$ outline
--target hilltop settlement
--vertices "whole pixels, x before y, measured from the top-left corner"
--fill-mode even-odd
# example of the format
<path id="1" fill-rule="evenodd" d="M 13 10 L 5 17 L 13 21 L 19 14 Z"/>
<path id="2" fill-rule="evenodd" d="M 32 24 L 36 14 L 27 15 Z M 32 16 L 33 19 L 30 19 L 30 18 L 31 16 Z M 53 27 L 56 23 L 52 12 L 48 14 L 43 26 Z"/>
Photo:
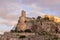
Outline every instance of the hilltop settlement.
<path id="1" fill-rule="evenodd" d="M 56 22 L 53 16 L 52 17 L 48 17 L 46 14 L 44 17 L 39 16 L 36 18 L 33 17 L 29 18 L 31 17 L 26 17 L 26 11 L 22 10 L 21 12 L 21 16 L 19 18 L 18 22 L 15 27 L 15 29 L 13 29 L 9 32 L 6 32 L 2 35 L 0 35 L 0 40 L 60 40 L 60 22 Z"/>

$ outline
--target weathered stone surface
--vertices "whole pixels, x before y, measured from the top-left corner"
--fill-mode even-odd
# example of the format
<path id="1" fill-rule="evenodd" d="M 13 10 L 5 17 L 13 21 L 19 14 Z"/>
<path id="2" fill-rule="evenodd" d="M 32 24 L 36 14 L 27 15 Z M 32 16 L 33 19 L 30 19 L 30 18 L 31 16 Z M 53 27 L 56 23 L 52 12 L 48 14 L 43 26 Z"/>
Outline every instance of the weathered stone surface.
<path id="1" fill-rule="evenodd" d="M 26 13 L 23 9 L 22 12 L 20 19 L 19 17 L 19 19 L 17 27 L 17 31 L 23 30 L 22 31 L 26 30 L 27 27 L 25 23 L 26 19 Z"/>

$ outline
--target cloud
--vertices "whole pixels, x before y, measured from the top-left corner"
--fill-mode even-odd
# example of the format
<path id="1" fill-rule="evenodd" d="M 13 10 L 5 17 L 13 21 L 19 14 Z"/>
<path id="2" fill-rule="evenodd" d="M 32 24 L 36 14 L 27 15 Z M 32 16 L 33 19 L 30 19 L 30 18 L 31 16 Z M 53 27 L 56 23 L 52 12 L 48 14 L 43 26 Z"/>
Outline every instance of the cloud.
<path id="1" fill-rule="evenodd" d="M 59 13 L 60 13 L 59 9 L 60 10 L 59 6 L 60 7 L 60 0 L 0 0 L 0 17 L 6 18 L 6 19 L 12 19 L 12 20 L 16 20 L 21 15 L 19 14 L 22 9 L 26 10 L 29 15 L 33 13 L 35 13 L 35 16 L 38 13 L 41 15 L 41 14 L 46 14 L 46 12 L 45 11 L 48 11 L 48 10 L 51 11 L 47 13 L 47 14 L 53 14 L 53 15 L 60 17 L 60 16 L 59 16 L 60 14 Z M 56 13 L 58 13 L 57 15 Z M 31 13 L 29 14 L 29 13 Z M 51 12 L 51 13 L 50 13 Z M 59 14 L 59 15 L 58 15 Z"/>
<path id="2" fill-rule="evenodd" d="M 4 24 L 0 24 L 0 34 L 4 34 L 4 32 L 10 32 L 10 30 L 14 27 L 9 25 Z"/>
<path id="3" fill-rule="evenodd" d="M 59 7 L 60 6 L 60 2 L 59 2 L 60 0 L 21 0 L 19 1 L 19 0 L 0 0 L 0 4 L 1 6 L 0 6 L 0 17 L 6 18 L 7 19 L 15 20 L 18 19 L 19 16 L 20 16 L 20 12 L 23 9 L 27 11 L 27 13 L 29 16 L 30 14 L 33 15 L 33 14 L 35 15 L 39 13 L 41 15 L 41 14 L 46 14 L 47 13 L 47 14 L 52 14 L 59 17 L 60 14 L 59 13 L 60 13 L 59 9 L 60 10 Z M 48 12 L 48 13 L 44 11 L 48 11 L 49 10 L 50 12 Z M 55 13 L 58 13 L 58 14 Z M 51 12 L 51 13 L 50 13 Z M 59 15 L 58 14 L 59 14 Z M 38 16 L 38 15 L 37 15 Z"/>
<path id="4" fill-rule="evenodd" d="M 40 7 L 35 4 L 29 5 L 27 5 L 23 4 L 22 7 L 24 9 L 27 11 L 27 16 L 32 17 L 37 17 L 38 15 L 41 16 L 43 14 L 45 14 L 40 11 L 45 10 L 45 8 Z"/>
<path id="5" fill-rule="evenodd" d="M 49 15 L 54 15 L 60 17 L 59 15 L 60 15 L 60 11 L 59 11 L 60 9 L 59 8 L 60 7 L 60 0 L 0 0 L 0 16 L 1 18 L 5 18 L 6 19 L 6 21 L 5 21 L 4 22 L 2 21 L 1 23 L 6 23 L 6 24 L 9 24 L 9 21 L 11 21 L 10 25 L 11 23 L 14 24 L 14 22 L 17 22 L 18 19 L 21 13 L 22 8 L 22 9 L 27 11 L 27 16 L 33 17 L 34 16 L 34 17 L 37 17 L 38 15 L 42 15 L 42 14 L 49 14 Z M 58 14 L 56 14 L 57 12 Z M 9 20 L 7 21 L 7 20 Z"/>
<path id="6" fill-rule="evenodd" d="M 60 17 L 60 0 L 0 0 L 0 25 L 1 23 L 0 27 L 2 24 L 13 26 L 16 25 L 18 20 L 21 13 L 21 11 L 22 9 L 26 11 L 27 11 L 27 16 L 32 17 L 36 17 L 43 14 L 47 14 L 56 16 Z"/>
<path id="7" fill-rule="evenodd" d="M 3 24 L 12 26 L 16 26 L 17 22 L 17 21 L 8 20 L 3 18 L 0 18 L 0 24 Z"/>
<path id="8" fill-rule="evenodd" d="M 2 17 L 8 19 L 12 19 L 13 20 L 14 19 L 15 21 L 15 17 L 16 19 L 19 15 L 20 11 L 22 8 L 21 9 L 20 5 L 17 0 L 12 0 L 14 1 L 10 0 L 0 0 L 0 17 Z M 12 14 L 12 15 L 11 16 L 11 14 Z"/>
<path id="9" fill-rule="evenodd" d="M 8 31 L 12 30 L 10 29 L 14 27 L 13 26 L 15 27 L 17 23 L 18 19 L 18 18 L 20 15 L 20 10 L 22 10 L 21 5 L 20 7 L 21 3 L 20 5 L 17 0 L 0 0 L 0 34 L 3 34 L 3 32 Z"/>
<path id="10" fill-rule="evenodd" d="M 23 0 L 22 4 L 25 4 L 25 5 L 32 5 L 32 4 L 35 4 L 37 6 L 38 9 L 35 9 L 35 10 L 40 10 L 42 13 L 44 11 L 47 10 L 47 11 L 50 11 L 49 13 L 46 13 L 52 15 L 52 14 L 56 16 L 60 17 L 59 15 L 60 15 L 60 0 Z M 43 8 L 42 10 L 41 8 Z M 59 13 L 57 14 L 57 13 Z M 51 12 L 51 13 L 50 12 Z M 45 13 L 44 14 L 45 14 Z"/>
<path id="11" fill-rule="evenodd" d="M 21 3 L 28 4 L 36 4 L 40 5 L 38 4 L 42 5 L 40 4 L 45 4 L 49 6 L 49 5 L 53 5 L 51 6 L 58 4 L 60 5 L 60 0 L 23 0 L 23 2 Z"/>
<path id="12" fill-rule="evenodd" d="M 3 18 L 0 18 L 0 34 L 3 34 L 5 32 L 9 32 L 12 28 L 16 26 L 17 22 L 17 21 L 8 20 Z"/>

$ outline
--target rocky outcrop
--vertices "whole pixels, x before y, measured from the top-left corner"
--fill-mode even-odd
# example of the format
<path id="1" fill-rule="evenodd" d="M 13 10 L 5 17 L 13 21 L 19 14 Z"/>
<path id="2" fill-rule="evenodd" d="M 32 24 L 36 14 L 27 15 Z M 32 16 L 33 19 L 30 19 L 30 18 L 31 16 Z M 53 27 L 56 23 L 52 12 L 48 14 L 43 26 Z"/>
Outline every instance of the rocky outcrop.
<path id="1" fill-rule="evenodd" d="M 0 40 L 58 40 L 58 34 L 57 34 L 57 30 L 59 29 L 57 28 L 57 24 L 59 28 L 60 24 L 59 25 L 52 21 L 51 21 L 47 19 L 45 20 L 45 19 L 42 18 L 40 19 L 39 17 L 38 20 L 36 19 L 26 17 L 26 12 L 25 11 L 22 11 L 22 13 L 21 16 L 19 18 L 17 25 L 16 25 L 15 30 L 12 30 L 10 32 L 6 32 L 4 33 L 5 34 L 0 36 Z M 47 21 L 46 20 L 47 20 Z M 56 34 L 57 34 L 57 35 Z"/>

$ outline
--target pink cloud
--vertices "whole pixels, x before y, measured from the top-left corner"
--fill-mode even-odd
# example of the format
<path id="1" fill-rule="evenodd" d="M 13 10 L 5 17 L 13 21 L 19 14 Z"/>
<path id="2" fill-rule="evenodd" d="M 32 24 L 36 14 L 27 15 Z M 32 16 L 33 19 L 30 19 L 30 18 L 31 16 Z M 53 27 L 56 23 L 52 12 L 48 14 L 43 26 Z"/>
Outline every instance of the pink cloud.
<path id="1" fill-rule="evenodd" d="M 48 10 L 47 9 L 52 11 L 55 12 L 53 15 L 60 17 L 59 15 L 60 15 L 60 0 L 23 0 L 22 4 L 29 5 L 36 4 L 37 8 L 39 8 L 37 7 L 42 8 L 44 9 L 41 10 L 39 9 L 41 11 L 44 10 Z M 49 14 L 51 13 L 46 13 Z M 37 9 L 35 9 L 37 10 L 39 10 Z M 58 14 L 56 14 L 57 12 Z M 52 16 L 52 13 L 51 14 Z"/>
<path id="2" fill-rule="evenodd" d="M 5 1 L 1 0 L 0 1 L 0 17 L 4 17 L 3 18 L 15 20 L 18 16 L 20 14 L 18 14 L 21 9 L 20 5 L 17 0 L 3 0 Z M 17 11 L 17 12 L 16 13 L 16 11 Z M 11 16 L 11 14 L 12 14 L 12 15 Z M 14 14 L 14 15 L 13 16 L 13 14 Z"/>

